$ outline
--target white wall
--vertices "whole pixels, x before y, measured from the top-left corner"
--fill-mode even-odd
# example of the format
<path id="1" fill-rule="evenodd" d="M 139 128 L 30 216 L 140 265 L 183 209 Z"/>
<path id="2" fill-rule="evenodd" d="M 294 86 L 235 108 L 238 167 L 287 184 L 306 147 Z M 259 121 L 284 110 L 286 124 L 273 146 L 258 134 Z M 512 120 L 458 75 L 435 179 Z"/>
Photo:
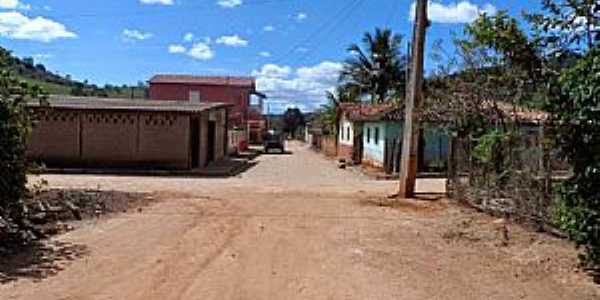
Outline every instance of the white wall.
<path id="1" fill-rule="evenodd" d="M 348 120 L 344 117 L 342 117 L 340 121 L 340 125 L 338 137 L 339 141 L 340 144 L 349 145 L 353 145 L 354 143 L 354 132 L 353 123 Z"/>

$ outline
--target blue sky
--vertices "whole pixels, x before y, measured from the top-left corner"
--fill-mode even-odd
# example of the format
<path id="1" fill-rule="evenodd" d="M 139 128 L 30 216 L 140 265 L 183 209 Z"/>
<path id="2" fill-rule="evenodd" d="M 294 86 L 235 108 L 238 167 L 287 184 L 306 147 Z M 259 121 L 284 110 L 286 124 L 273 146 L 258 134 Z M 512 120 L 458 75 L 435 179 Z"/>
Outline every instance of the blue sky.
<path id="1" fill-rule="evenodd" d="M 201 75 L 256 75 L 259 89 L 268 92 L 272 111 L 280 111 L 289 106 L 297 106 L 304 110 L 311 110 L 324 103 L 324 92 L 334 86 L 341 61 L 348 55 L 345 51 L 350 43 L 359 41 L 364 31 L 386 26 L 409 39 L 412 26 L 409 20 L 412 0 L 91 0 L 83 1 L 61 0 L 0 0 L 0 44 L 21 57 L 31 56 L 54 71 L 99 84 L 134 84 L 148 79 L 155 73 L 185 73 Z M 519 16 L 521 10 L 537 10 L 539 1 L 496 0 L 440 1 L 430 3 L 430 18 L 434 21 L 427 37 L 429 46 L 437 39 L 450 41 L 452 32 L 460 33 L 464 24 L 483 11 L 492 13 L 499 10 L 508 10 L 511 15 Z M 428 68 L 433 68 L 434 62 L 427 61 Z"/>

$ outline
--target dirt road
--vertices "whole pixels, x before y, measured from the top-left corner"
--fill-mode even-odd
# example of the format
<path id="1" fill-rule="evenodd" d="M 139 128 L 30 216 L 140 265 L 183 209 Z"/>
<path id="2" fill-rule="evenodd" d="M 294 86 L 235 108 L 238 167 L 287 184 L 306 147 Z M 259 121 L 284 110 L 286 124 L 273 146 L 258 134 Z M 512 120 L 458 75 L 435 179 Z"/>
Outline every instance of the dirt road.
<path id="1" fill-rule="evenodd" d="M 297 144 L 289 145 L 292 155 L 263 155 L 257 159 L 257 165 L 239 177 L 227 179 L 211 179 L 57 175 L 45 176 L 52 187 L 81 187 L 157 193 L 162 200 L 140 212 L 122 215 L 88 224 L 55 240 L 58 246 L 71 249 L 66 259 L 57 262 L 56 274 L 40 281 L 23 278 L 0 286 L 0 299 L 342 299 L 598 299 L 600 293 L 587 277 L 574 271 L 575 262 L 573 248 L 565 242 L 510 226 L 510 240 L 502 241 L 492 218 L 450 205 L 447 201 L 419 202 L 401 201 L 393 207 L 382 206 L 383 196 L 394 191 L 395 183 L 372 181 L 354 172 L 336 169 L 335 164 Z M 421 181 L 419 190 L 435 190 L 444 186 L 440 181 Z"/>

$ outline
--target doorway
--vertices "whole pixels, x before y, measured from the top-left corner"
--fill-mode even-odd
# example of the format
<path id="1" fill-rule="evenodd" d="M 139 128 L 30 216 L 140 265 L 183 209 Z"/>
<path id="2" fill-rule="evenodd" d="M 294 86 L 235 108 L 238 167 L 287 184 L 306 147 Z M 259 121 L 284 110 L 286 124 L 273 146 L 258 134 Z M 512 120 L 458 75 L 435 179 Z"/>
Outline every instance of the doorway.
<path id="1" fill-rule="evenodd" d="M 199 167 L 200 143 L 200 133 L 199 118 L 192 118 L 190 121 L 190 144 L 191 150 L 190 148 L 191 158 L 191 168 L 194 169 Z"/>
<path id="2" fill-rule="evenodd" d="M 209 163 L 215 160 L 216 137 L 216 122 L 214 121 L 210 121 L 208 122 L 207 135 L 208 139 L 207 148 L 207 163 Z"/>

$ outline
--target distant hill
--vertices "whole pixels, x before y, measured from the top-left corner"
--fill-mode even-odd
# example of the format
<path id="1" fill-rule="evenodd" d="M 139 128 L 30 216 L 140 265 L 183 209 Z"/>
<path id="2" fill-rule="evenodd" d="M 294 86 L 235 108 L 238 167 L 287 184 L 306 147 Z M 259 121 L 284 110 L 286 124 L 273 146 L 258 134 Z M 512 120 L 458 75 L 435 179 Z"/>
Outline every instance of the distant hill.
<path id="1" fill-rule="evenodd" d="M 147 87 L 142 81 L 136 86 L 130 86 L 124 85 L 120 86 L 106 85 L 101 87 L 94 84 L 90 84 L 86 81 L 81 82 L 73 79 L 68 75 L 62 76 L 46 69 L 44 65 L 40 63 L 36 64 L 34 59 L 30 57 L 20 58 L 13 56 L 10 51 L 0 46 L 0 67 L 9 69 L 17 77 L 27 82 L 41 86 L 44 90 L 50 94 L 62 95 L 85 96 L 107 97 L 118 98 L 147 98 Z"/>

